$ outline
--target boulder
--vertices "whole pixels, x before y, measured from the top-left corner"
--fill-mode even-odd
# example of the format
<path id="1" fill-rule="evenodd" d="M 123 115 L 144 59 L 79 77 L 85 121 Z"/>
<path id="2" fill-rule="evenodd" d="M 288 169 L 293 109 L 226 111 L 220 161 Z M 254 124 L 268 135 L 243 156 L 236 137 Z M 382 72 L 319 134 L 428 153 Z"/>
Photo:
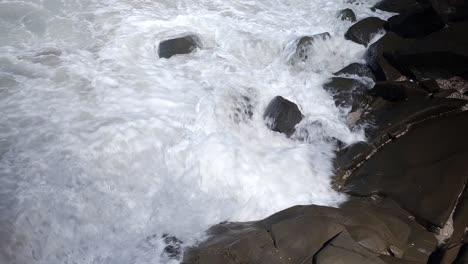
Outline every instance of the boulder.
<path id="1" fill-rule="evenodd" d="M 448 24 L 456 22 L 464 21 L 468 21 L 468 2 L 465 0 L 430 0 L 433 7 L 437 12 L 444 20 Z"/>
<path id="2" fill-rule="evenodd" d="M 455 76 L 460 76 L 468 73 L 468 38 L 465 36 L 468 31 L 468 22 L 454 24 L 449 27 L 437 32 L 431 34 L 421 39 L 418 39 L 404 46 L 400 46 L 399 48 L 387 51 L 387 59 L 403 73 L 413 79 L 420 80 L 430 78 L 434 79 L 447 78 Z"/>
<path id="3" fill-rule="evenodd" d="M 404 39 L 392 32 L 389 32 L 369 47 L 364 57 L 370 67 L 373 71 L 377 79 L 382 81 L 387 80 L 391 81 L 394 80 L 400 80 L 404 77 L 402 73 L 389 63 L 387 59 L 388 54 L 397 50 L 407 46 L 413 41 Z"/>
<path id="4" fill-rule="evenodd" d="M 290 61 L 290 62 L 294 63 L 298 61 L 303 61 L 308 59 L 308 55 L 312 46 L 316 43 L 317 40 L 326 40 L 330 38 L 331 38 L 331 36 L 328 32 L 324 32 L 324 33 L 317 34 L 309 36 L 304 36 L 298 39 L 297 42 L 295 52 L 293 56 Z"/>
<path id="5" fill-rule="evenodd" d="M 406 11 L 415 7 L 419 7 L 422 5 L 416 0 L 385 0 L 378 2 L 374 7 L 374 8 L 385 11 L 389 12 L 398 13 L 406 12 Z"/>
<path id="6" fill-rule="evenodd" d="M 434 93 L 439 91 L 440 89 L 439 85 L 437 81 L 432 79 L 426 79 L 428 80 L 423 80 L 418 82 L 419 85 L 424 89 L 430 93 Z"/>
<path id="7" fill-rule="evenodd" d="M 188 54 L 195 50 L 195 49 L 200 47 L 200 41 L 198 37 L 194 35 L 188 35 L 186 36 L 180 37 L 172 39 L 161 41 L 159 45 L 158 54 L 160 58 L 169 58 L 175 55 L 182 54 Z"/>
<path id="8" fill-rule="evenodd" d="M 453 264 L 464 264 L 468 263 L 468 243 L 466 243 L 462 245 L 458 255 L 456 259 Z"/>
<path id="9" fill-rule="evenodd" d="M 365 106 L 367 102 L 367 92 L 369 85 L 363 82 L 356 79 L 337 77 L 332 77 L 329 82 L 324 84 L 324 89 L 328 92 L 332 94 L 334 100 L 336 105 L 340 107 L 347 108 L 351 108 L 352 112 Z"/>
<path id="10" fill-rule="evenodd" d="M 434 10 L 430 5 L 426 7 L 421 7 L 413 8 L 409 9 L 401 14 L 388 19 L 385 27 L 387 31 L 391 31 L 405 38 L 420 38 L 429 35 L 429 34 L 444 28 L 445 24 L 444 22 Z"/>
<path id="11" fill-rule="evenodd" d="M 375 17 L 369 17 L 359 21 L 351 26 L 345 34 L 345 38 L 354 42 L 367 46 L 374 36 L 378 33 L 384 29 L 385 21 L 379 18 Z"/>
<path id="12" fill-rule="evenodd" d="M 465 138 L 468 131 L 468 111 L 455 114 L 434 118 L 412 125 L 408 131 L 397 139 L 381 148 L 347 178 L 343 189 L 347 194 L 362 196 L 378 195 L 392 199 L 414 216 L 421 223 L 427 226 L 443 227 L 454 209 L 468 177 L 468 142 Z"/>
<path id="13" fill-rule="evenodd" d="M 346 76 L 355 76 L 372 79 L 374 81 L 375 81 L 375 77 L 371 70 L 367 65 L 359 63 L 352 63 L 347 66 L 334 74 L 334 75 L 339 76 L 343 75 Z"/>
<path id="14" fill-rule="evenodd" d="M 289 137 L 295 132 L 295 127 L 303 118 L 303 116 L 296 104 L 279 96 L 275 96 L 268 105 L 264 113 L 264 119 L 266 120 L 267 124 L 271 130 L 285 134 Z"/>
<path id="15" fill-rule="evenodd" d="M 455 89 L 446 89 L 448 90 L 443 90 L 433 94 L 433 97 L 446 98 L 452 98 L 452 97 L 456 98 L 461 96 L 459 92 Z"/>
<path id="16" fill-rule="evenodd" d="M 356 16 L 352 9 L 347 8 L 342 10 L 341 9 L 338 13 L 338 17 L 342 20 L 344 21 L 348 21 L 355 22 L 356 20 Z"/>
<path id="17" fill-rule="evenodd" d="M 371 90 L 369 90 L 369 94 L 375 97 L 381 97 L 388 101 L 399 101 L 414 98 L 420 97 L 424 97 L 428 95 L 428 92 L 418 85 L 417 83 L 409 81 L 385 81 L 383 82 L 377 82 Z"/>
<path id="18" fill-rule="evenodd" d="M 188 250 L 182 263 L 186 264 L 253 263 L 262 264 L 339 263 L 359 264 L 364 263 L 391 263 L 400 262 L 426 263 L 430 252 L 436 247 L 436 239 L 432 234 L 410 219 L 408 214 L 392 202 L 381 200 L 373 201 L 369 199 L 354 199 L 338 208 L 334 208 L 314 205 L 304 206 L 295 206 L 277 213 L 260 221 L 237 223 L 222 223 L 212 227 L 208 232 L 210 238 L 200 243 L 197 247 Z"/>

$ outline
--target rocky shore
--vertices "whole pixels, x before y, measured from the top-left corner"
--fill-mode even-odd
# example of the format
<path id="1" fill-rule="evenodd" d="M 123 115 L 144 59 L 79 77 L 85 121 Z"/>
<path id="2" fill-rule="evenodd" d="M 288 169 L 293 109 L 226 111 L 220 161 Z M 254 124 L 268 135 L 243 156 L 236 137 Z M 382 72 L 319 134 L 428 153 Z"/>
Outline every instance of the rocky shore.
<path id="1" fill-rule="evenodd" d="M 395 0 L 384 0 L 373 8 L 398 13 L 386 21 L 373 17 L 362 19 L 351 26 L 344 36 L 349 40 L 368 47 L 365 57 L 367 64 L 352 64 L 337 72 L 324 87 L 333 97 L 337 106 L 351 108 L 348 118 L 350 128 L 365 127 L 367 141 L 339 148 L 335 162 L 334 188 L 349 195 L 349 201 L 337 208 L 309 205 L 300 205 L 284 210 L 259 221 L 238 223 L 225 222 L 214 226 L 208 231 L 208 239 L 185 252 L 182 262 L 187 264 L 242 263 L 318 263 L 468 263 L 468 193 L 466 186 L 468 175 L 468 113 L 467 109 L 468 89 L 468 2 L 461 0 Z M 264 115 L 273 130 L 291 136 L 303 116 L 294 103 L 279 96 L 272 100 Z M 174 54 L 190 53 L 199 46 L 198 36 L 184 36 L 179 41 L 173 40 L 169 43 L 160 43 L 159 57 L 169 58 Z M 331 37 L 327 32 L 313 36 L 305 36 L 297 40 L 297 49 L 290 63 L 308 59 L 307 48 L 317 39 L 325 40 Z M 351 8 L 340 11 L 338 15 L 343 19 L 355 22 L 356 18 Z M 180 251 L 179 246 L 170 245 L 165 249 L 176 257 Z M 386 34 L 374 42 L 376 34 Z"/>

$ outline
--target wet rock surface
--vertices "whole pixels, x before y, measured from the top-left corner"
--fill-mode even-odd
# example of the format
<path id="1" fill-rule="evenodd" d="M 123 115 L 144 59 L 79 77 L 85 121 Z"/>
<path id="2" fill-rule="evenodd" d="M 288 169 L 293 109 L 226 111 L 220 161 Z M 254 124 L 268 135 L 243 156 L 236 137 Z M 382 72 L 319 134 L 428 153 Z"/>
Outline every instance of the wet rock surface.
<path id="1" fill-rule="evenodd" d="M 161 41 L 158 50 L 158 54 L 160 58 L 170 58 L 175 55 L 184 54 L 188 54 L 194 51 L 195 49 L 200 47 L 200 41 L 198 37 L 194 35 L 188 35 L 182 37 Z"/>
<path id="2" fill-rule="evenodd" d="M 349 21 L 354 22 L 356 21 L 356 16 L 352 9 L 347 8 L 347 9 L 340 10 L 338 13 L 338 16 L 341 20 L 345 21 Z"/>
<path id="3" fill-rule="evenodd" d="M 333 74 L 337 76 L 343 76 L 344 74 L 344 77 L 351 76 L 355 76 L 367 78 L 371 79 L 375 81 L 375 77 L 372 71 L 366 64 L 357 63 L 353 63 Z"/>
<path id="4" fill-rule="evenodd" d="M 298 39 L 297 42 L 295 52 L 293 56 L 290 60 L 290 64 L 294 64 L 300 61 L 308 60 L 309 54 L 314 44 L 318 41 L 323 41 L 331 38 L 331 36 L 328 32 L 324 32 L 324 33 L 317 34 L 309 36 L 304 36 Z"/>
<path id="5" fill-rule="evenodd" d="M 379 18 L 375 17 L 370 17 L 359 21 L 349 28 L 345 34 L 345 38 L 354 42 L 367 46 L 373 37 L 378 33 L 383 30 L 385 21 Z"/>
<path id="6" fill-rule="evenodd" d="M 270 129 L 277 132 L 283 133 L 289 137 L 295 132 L 295 127 L 303 118 L 303 116 L 299 109 L 297 105 L 290 101 L 280 96 L 277 96 L 271 100 L 264 113 L 264 117 Z"/>
<path id="7" fill-rule="evenodd" d="M 266 263 L 271 264 L 282 263 L 394 263 L 400 261 L 412 261 L 416 263 L 425 263 L 436 244 L 436 239 L 432 234 L 410 219 L 408 214 L 394 203 L 383 200 L 375 201 L 371 199 L 353 199 L 342 206 L 340 209 L 313 205 L 307 206 L 296 206 L 277 213 L 261 221 L 241 223 L 222 223 L 212 227 L 209 231 L 210 238 L 186 253 L 183 264 L 194 263 Z"/>
<path id="8" fill-rule="evenodd" d="M 347 108 L 351 108 L 351 112 L 361 108 L 366 105 L 367 99 L 367 92 L 369 85 L 361 81 L 356 79 L 337 77 L 332 77 L 330 81 L 324 84 L 324 89 L 330 93 L 333 97 L 337 106 Z"/>
<path id="9" fill-rule="evenodd" d="M 468 141 L 464 139 L 468 129 L 468 112 L 436 118 L 414 125 L 404 136 L 385 146 L 375 154 L 349 177 L 344 185 L 344 189 L 347 193 L 360 196 L 378 195 L 391 198 L 411 213 L 423 223 L 440 227 L 444 226 L 456 205 L 459 196 L 463 190 L 465 182 L 468 176 Z"/>

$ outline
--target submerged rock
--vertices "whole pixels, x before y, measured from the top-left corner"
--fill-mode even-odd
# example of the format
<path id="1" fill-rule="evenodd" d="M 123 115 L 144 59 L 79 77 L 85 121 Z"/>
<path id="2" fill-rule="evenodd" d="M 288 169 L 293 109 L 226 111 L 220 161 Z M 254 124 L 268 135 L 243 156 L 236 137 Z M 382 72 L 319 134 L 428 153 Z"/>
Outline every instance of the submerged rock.
<path id="1" fill-rule="evenodd" d="M 401 262 L 426 263 L 429 256 L 436 246 L 436 240 L 433 235 L 411 220 L 408 214 L 393 203 L 380 200 L 376 201 L 361 199 L 353 199 L 339 208 L 335 208 L 312 205 L 306 206 L 295 206 L 277 213 L 261 221 L 240 223 L 222 223 L 212 227 L 209 231 L 210 237 L 195 248 L 189 249 L 184 258 L 183 264 L 253 263 L 276 264 L 291 263 L 295 264 L 306 263 L 324 264 L 329 263 L 348 263 L 352 264 L 373 263 L 397 263 Z"/>
<path id="2" fill-rule="evenodd" d="M 264 114 L 264 119 L 266 120 L 267 124 L 271 130 L 285 134 L 289 137 L 295 132 L 295 127 L 303 118 L 303 116 L 296 104 L 279 96 L 274 97 L 267 107 Z"/>
<path id="3" fill-rule="evenodd" d="M 317 40 L 326 40 L 332 37 L 331 36 L 331 35 L 327 32 L 323 32 L 325 33 L 322 33 L 310 36 L 304 36 L 298 39 L 297 42 L 295 52 L 293 56 L 290 61 L 290 62 L 294 64 L 298 61 L 303 61 L 308 59 L 308 56 L 311 48 Z"/>
<path id="4" fill-rule="evenodd" d="M 338 16 L 341 20 L 345 21 L 349 21 L 354 22 L 356 21 L 356 16 L 352 9 L 347 8 L 347 9 L 340 10 L 338 13 Z"/>
<path id="5" fill-rule="evenodd" d="M 350 175 L 344 186 L 344 191 L 351 195 L 366 196 L 378 195 L 392 199 L 416 217 L 420 222 L 429 226 L 441 227 L 445 225 L 456 205 L 458 198 L 463 190 L 465 182 L 468 178 L 468 142 L 465 137 L 468 132 L 468 112 L 434 118 L 414 125 L 402 136 L 378 150 L 375 154 L 360 167 Z"/>
<path id="6" fill-rule="evenodd" d="M 200 41 L 198 37 L 194 35 L 188 35 L 182 37 L 171 39 L 165 40 L 160 42 L 158 50 L 158 54 L 160 58 L 169 58 L 175 55 L 182 54 L 188 54 L 195 50 L 195 49 L 200 47 Z"/>
<path id="7" fill-rule="evenodd" d="M 379 18 L 375 17 L 369 17 L 359 21 L 349 28 L 345 34 L 345 38 L 354 42 L 367 46 L 373 37 L 378 33 L 383 30 L 385 21 Z"/>
<path id="8" fill-rule="evenodd" d="M 329 82 L 324 84 L 324 89 L 332 95 L 336 105 L 340 107 L 351 108 L 351 111 L 354 111 L 358 109 L 363 108 L 367 101 L 366 98 L 367 93 L 368 85 L 356 79 L 345 78 L 339 77 L 333 77 Z"/>

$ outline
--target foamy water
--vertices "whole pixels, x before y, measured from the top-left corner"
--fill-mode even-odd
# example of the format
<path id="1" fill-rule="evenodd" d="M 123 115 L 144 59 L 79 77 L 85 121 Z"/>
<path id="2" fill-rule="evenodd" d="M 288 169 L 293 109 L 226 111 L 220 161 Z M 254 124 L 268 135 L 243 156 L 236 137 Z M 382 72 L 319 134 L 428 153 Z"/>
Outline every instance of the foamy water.
<path id="1" fill-rule="evenodd" d="M 175 236 L 189 245 L 199 240 L 210 225 L 223 221 L 240 221 L 261 219 L 279 210 L 298 204 L 338 205 L 347 198 L 332 190 L 330 183 L 335 138 L 347 144 L 363 139 L 363 131 L 350 131 L 345 123 L 346 110 L 336 108 L 331 96 L 322 89 L 322 84 L 336 71 L 350 63 L 363 60 L 364 47 L 345 40 L 342 36 L 351 23 L 336 18 L 336 11 L 351 6 L 359 18 L 376 15 L 368 9 L 375 1 L 351 4 L 340 1 L 312 0 L 217 1 L 199 0 L 122 1 L 84 0 L 33 0 L 29 1 L 0 1 L 0 263 L 78 263 L 178 263 L 164 253 L 163 233 Z M 269 130 L 261 117 L 266 106 L 275 95 L 280 95 L 298 104 L 306 119 L 298 126 L 310 136 L 304 142 Z M 159 41 L 188 32 L 199 35 L 204 47 L 192 54 L 165 59 L 158 59 L 157 49 Z M 300 36 L 326 32 L 330 32 L 332 39 L 317 42 L 308 62 L 293 66 L 287 63 L 292 42 Z M 246 104 L 253 108 L 253 118 L 237 113 Z"/>

